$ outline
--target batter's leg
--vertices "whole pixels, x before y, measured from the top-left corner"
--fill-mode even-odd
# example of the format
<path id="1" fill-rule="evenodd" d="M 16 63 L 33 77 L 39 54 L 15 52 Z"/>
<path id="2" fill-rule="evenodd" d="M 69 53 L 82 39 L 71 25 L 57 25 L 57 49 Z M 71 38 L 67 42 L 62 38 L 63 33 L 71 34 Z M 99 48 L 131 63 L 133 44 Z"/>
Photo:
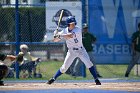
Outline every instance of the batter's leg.
<path id="1" fill-rule="evenodd" d="M 84 64 L 85 64 L 87 68 L 89 68 L 90 73 L 91 73 L 94 78 L 96 85 L 101 85 L 100 81 L 99 81 L 97 76 L 96 69 L 94 67 L 92 62 L 91 62 L 87 52 L 85 51 L 87 50 L 83 50 L 83 51 L 81 55 L 79 55 L 79 57 Z"/>
<path id="2" fill-rule="evenodd" d="M 92 74 L 95 80 L 98 79 L 97 75 L 96 70 L 93 65 L 91 68 L 89 68 L 90 73 Z"/>
<path id="3" fill-rule="evenodd" d="M 76 58 L 76 60 L 75 64 L 73 68 L 73 76 L 82 76 L 81 67 L 83 65 L 84 65 L 82 61 L 81 62 L 80 58 Z"/>
<path id="4" fill-rule="evenodd" d="M 64 63 L 61 67 L 56 73 L 47 83 L 47 84 L 51 84 L 61 75 L 66 72 L 72 63 L 75 58 L 76 58 L 73 54 L 68 51 L 66 57 L 64 61 Z"/>
<path id="5" fill-rule="evenodd" d="M 93 52 L 91 51 L 92 52 L 88 52 L 88 54 L 90 58 L 91 62 L 92 62 L 95 69 L 98 77 L 102 77 L 99 73 L 96 66 L 96 62 L 95 61 Z"/>
<path id="6" fill-rule="evenodd" d="M 80 57 L 81 61 L 85 64 L 87 68 L 89 68 L 90 73 L 91 73 L 95 80 L 98 78 L 97 75 L 96 70 L 93 65 L 93 64 L 90 60 L 88 56 L 89 55 L 83 55 L 83 57 Z"/>

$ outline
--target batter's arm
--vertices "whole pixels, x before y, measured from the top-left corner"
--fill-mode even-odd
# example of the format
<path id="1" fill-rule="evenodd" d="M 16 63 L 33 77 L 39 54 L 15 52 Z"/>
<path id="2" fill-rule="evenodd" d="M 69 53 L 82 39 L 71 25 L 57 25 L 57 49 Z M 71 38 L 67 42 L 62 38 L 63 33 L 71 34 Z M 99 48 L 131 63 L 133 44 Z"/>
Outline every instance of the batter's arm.
<path id="1" fill-rule="evenodd" d="M 73 38 L 73 34 L 71 33 L 67 33 L 69 34 L 62 34 L 61 36 L 65 38 L 66 39 L 68 39 Z"/>
<path id="2" fill-rule="evenodd" d="M 59 42 L 62 38 L 67 39 L 73 38 L 73 34 L 71 33 L 67 33 L 59 32 L 54 36 L 54 40 L 52 41 L 57 42 Z"/>

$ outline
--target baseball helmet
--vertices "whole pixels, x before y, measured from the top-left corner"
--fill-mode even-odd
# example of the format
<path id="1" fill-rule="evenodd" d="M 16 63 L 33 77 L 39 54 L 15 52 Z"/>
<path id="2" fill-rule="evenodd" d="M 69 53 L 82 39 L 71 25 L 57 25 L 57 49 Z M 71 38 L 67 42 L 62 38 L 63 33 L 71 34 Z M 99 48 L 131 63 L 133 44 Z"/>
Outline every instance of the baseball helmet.
<path id="1" fill-rule="evenodd" d="M 66 20 L 67 25 L 75 23 L 75 26 L 77 24 L 76 20 L 74 16 L 69 16 Z"/>
<path id="2" fill-rule="evenodd" d="M 83 29 L 88 28 L 88 24 L 87 23 L 83 23 L 82 27 Z"/>

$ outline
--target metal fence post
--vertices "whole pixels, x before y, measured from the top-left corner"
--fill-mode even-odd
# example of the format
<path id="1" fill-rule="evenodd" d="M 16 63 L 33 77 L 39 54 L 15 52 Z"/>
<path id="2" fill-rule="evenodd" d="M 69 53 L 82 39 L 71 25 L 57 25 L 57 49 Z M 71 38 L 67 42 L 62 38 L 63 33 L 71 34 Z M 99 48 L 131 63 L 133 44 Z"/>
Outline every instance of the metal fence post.
<path id="1" fill-rule="evenodd" d="M 86 23 L 86 0 L 82 0 L 82 24 L 85 23 Z M 85 77 L 86 77 L 86 68 L 84 64 L 82 66 L 82 76 Z"/>
<path id="2" fill-rule="evenodd" d="M 18 4 L 18 0 L 16 0 L 15 8 L 16 14 L 15 12 L 15 17 L 16 21 L 15 19 L 16 24 L 15 22 L 16 26 L 15 29 L 16 27 L 15 31 L 16 35 L 15 34 L 16 38 L 16 56 L 19 52 L 19 47 L 20 43 L 19 34 L 20 36 L 19 29 L 19 11 Z M 17 61 L 15 66 L 16 70 L 16 78 L 19 78 L 19 65 Z"/>

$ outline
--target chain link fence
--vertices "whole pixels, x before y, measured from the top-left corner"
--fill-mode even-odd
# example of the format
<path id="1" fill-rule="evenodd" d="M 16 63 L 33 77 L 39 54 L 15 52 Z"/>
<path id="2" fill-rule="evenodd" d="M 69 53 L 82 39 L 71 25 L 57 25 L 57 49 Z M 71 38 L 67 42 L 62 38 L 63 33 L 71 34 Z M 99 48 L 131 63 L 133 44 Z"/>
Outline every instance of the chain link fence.
<path id="1" fill-rule="evenodd" d="M 64 58 L 65 56 L 66 48 L 65 43 L 59 43 L 43 42 L 45 34 L 46 34 L 45 15 L 45 6 L 44 4 L 42 5 L 19 5 L 19 30 L 20 36 L 19 38 L 20 44 L 24 44 L 28 45 L 29 49 L 30 53 L 31 51 L 32 56 L 36 57 L 41 58 L 41 62 L 37 64 L 36 69 L 37 78 L 38 77 L 40 77 L 48 79 L 56 72 L 63 63 Z M 8 54 L 11 54 L 15 55 L 16 53 L 16 35 L 15 13 L 15 5 L 1 5 L 0 10 L 0 31 L 1 35 L 0 40 L 0 52 Z M 124 74 L 127 67 L 126 65 L 113 65 L 107 64 L 105 65 L 97 65 L 98 70 L 104 78 L 124 77 Z M 24 71 L 20 73 L 20 78 L 28 78 L 28 72 L 26 71 Z M 67 74 L 59 78 L 62 79 L 66 79 L 64 78 L 72 79 L 74 78 Z M 7 76 L 14 78 L 15 76 L 15 72 L 12 68 L 11 71 L 11 73 Z M 86 70 L 86 77 L 87 79 L 91 79 L 91 77 L 88 70 L 87 72 Z M 8 61 L 4 63 L 7 64 L 8 64 L 9 68 L 11 65 L 12 64 Z M 132 72 L 132 76 L 134 76 L 133 74 Z"/>
<path id="2" fill-rule="evenodd" d="M 19 38 L 20 44 L 25 44 L 27 45 L 29 49 L 28 50 L 31 54 L 31 56 L 39 58 L 41 58 L 41 62 L 46 62 L 51 60 L 60 61 L 64 60 L 65 44 L 63 43 L 57 43 L 43 42 L 45 34 L 46 34 L 45 15 L 45 4 L 37 5 L 25 5 L 19 4 Z M 16 21 L 15 14 L 16 10 L 15 9 L 15 5 L 9 4 L 1 4 L 0 11 L 1 12 L 0 17 L 0 27 L 1 25 L 0 31 L 1 35 L 0 40 L 0 50 L 2 53 L 16 55 L 16 47 L 17 49 L 16 42 Z M 20 78 L 21 77 L 26 77 L 23 75 L 21 75 L 25 73 L 27 77 L 27 71 L 24 71 L 24 73 L 20 72 Z M 12 63 L 6 60 L 7 61 L 3 63 L 7 64 L 9 67 L 13 64 Z M 16 75 L 15 70 L 14 73 L 12 68 L 12 71 L 8 77 L 13 77 L 13 73 Z M 25 69 L 28 70 L 28 67 Z M 15 78 L 15 75 L 14 76 Z"/>

